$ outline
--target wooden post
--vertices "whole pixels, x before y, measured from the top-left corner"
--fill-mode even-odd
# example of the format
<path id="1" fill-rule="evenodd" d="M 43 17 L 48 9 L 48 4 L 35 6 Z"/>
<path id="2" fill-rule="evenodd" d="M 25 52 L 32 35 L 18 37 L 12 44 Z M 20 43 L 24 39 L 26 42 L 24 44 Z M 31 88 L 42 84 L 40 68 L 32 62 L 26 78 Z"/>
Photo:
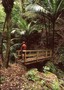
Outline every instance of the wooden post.
<path id="1" fill-rule="evenodd" d="M 38 62 L 39 51 L 37 51 L 36 54 L 36 59 Z"/>
<path id="2" fill-rule="evenodd" d="M 20 54 L 21 50 L 17 50 L 16 52 L 17 52 L 18 59 L 17 57 L 15 61 L 17 62 L 18 61 L 20 56 L 22 56 Z"/>
<path id="3" fill-rule="evenodd" d="M 24 64 L 26 61 L 26 50 L 24 53 Z"/>
<path id="4" fill-rule="evenodd" d="M 21 50 L 17 50 L 17 55 L 20 55 Z"/>
<path id="5" fill-rule="evenodd" d="M 52 50 L 50 50 L 50 57 L 52 57 Z"/>
<path id="6" fill-rule="evenodd" d="M 47 57 L 47 49 L 46 51 L 46 59 Z"/>

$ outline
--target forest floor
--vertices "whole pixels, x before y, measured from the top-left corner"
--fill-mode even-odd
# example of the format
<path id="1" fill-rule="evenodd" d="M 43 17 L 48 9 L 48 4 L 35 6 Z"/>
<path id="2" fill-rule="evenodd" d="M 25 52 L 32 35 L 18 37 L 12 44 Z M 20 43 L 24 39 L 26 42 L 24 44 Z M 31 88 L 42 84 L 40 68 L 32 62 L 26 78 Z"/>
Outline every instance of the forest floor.
<path id="1" fill-rule="evenodd" d="M 60 80 L 59 78 L 60 82 L 61 80 L 60 89 L 58 85 L 55 85 L 54 88 L 50 87 L 53 85 L 51 85 L 52 81 L 58 80 L 57 76 L 54 74 L 49 73 L 49 76 L 48 74 L 46 75 L 42 72 L 40 72 L 36 69 L 34 67 L 34 71 L 32 70 L 33 71 L 28 70 L 27 72 L 26 68 L 21 64 L 19 64 L 13 63 L 15 64 L 10 64 L 8 68 L 7 69 L 2 67 L 2 65 L 0 71 L 1 76 L 0 81 L 0 89 L 3 90 L 64 90 L 64 77 Z M 58 89 L 54 89 L 55 87 Z M 34 76 L 37 75 L 36 77 Z"/>
<path id="2" fill-rule="evenodd" d="M 6 68 L 4 68 L 1 66 L 1 69 L 0 69 L 1 80 L 0 80 L 0 88 L 1 90 L 17 90 L 18 87 L 18 90 L 21 90 L 21 89 L 19 89 L 20 87 L 19 85 L 20 85 L 20 83 L 22 84 L 23 83 L 23 80 L 22 80 L 23 78 L 21 78 L 23 74 L 24 75 L 26 73 L 26 70 L 25 70 L 22 65 L 19 64 L 16 64 L 16 63 L 15 64 L 9 64 L 9 67 L 7 69 Z M 22 86 L 22 85 L 21 86 Z"/>

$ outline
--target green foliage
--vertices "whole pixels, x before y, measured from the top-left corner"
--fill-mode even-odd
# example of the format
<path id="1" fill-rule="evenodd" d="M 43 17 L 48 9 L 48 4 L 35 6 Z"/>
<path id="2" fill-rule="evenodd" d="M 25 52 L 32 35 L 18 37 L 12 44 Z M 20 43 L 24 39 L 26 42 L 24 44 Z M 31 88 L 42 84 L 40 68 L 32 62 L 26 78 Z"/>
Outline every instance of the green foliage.
<path id="1" fill-rule="evenodd" d="M 27 76 L 29 80 L 36 81 L 40 80 L 40 78 L 38 74 L 36 73 L 38 73 L 37 69 L 33 69 L 27 72 Z"/>
<path id="2" fill-rule="evenodd" d="M 59 53 L 62 54 L 64 53 L 64 47 L 63 46 L 59 48 Z"/>
<path id="3" fill-rule="evenodd" d="M 40 6 L 42 6 L 42 10 L 43 8 L 42 12 L 46 14 L 49 14 L 48 17 L 49 15 L 51 19 L 54 19 L 52 18 L 51 17 L 54 17 L 56 20 L 57 18 L 60 13 L 64 8 L 64 0 L 40 0 L 39 3 L 40 1 L 40 5 L 38 9 L 41 11 Z M 28 10 L 32 10 L 32 12 L 34 8 L 35 11 L 37 11 L 36 7 L 37 9 L 37 5 L 33 4 L 35 5 L 32 5 L 32 6 L 28 8 Z M 30 9 L 31 7 L 32 9 Z M 46 12 L 47 12 L 48 13 L 46 13 Z"/>
<path id="4" fill-rule="evenodd" d="M 64 76 L 64 72 L 60 69 L 57 68 L 56 76 L 57 74 L 58 78 L 62 78 L 63 80 Z"/>
<path id="5" fill-rule="evenodd" d="M 64 73 L 61 69 L 57 69 L 59 68 L 52 63 L 53 62 L 49 62 L 43 67 L 43 71 L 46 73 L 51 72 L 57 75 L 58 78 L 63 78 L 64 77 Z"/>
<path id="6" fill-rule="evenodd" d="M 10 62 L 15 62 L 15 59 L 19 57 L 17 57 L 16 49 L 20 46 L 19 42 L 18 44 L 14 44 L 10 46 Z M 6 43 L 3 43 L 3 55 L 5 58 L 6 50 Z"/>
<path id="7" fill-rule="evenodd" d="M 62 79 L 60 79 L 59 82 L 59 84 L 64 86 L 64 80 Z M 63 88 L 64 88 L 64 87 L 63 86 Z"/>
<path id="8" fill-rule="evenodd" d="M 16 48 L 20 45 L 18 44 L 13 44 L 15 45 L 11 45 L 10 50 L 10 62 L 13 63 L 16 61 L 14 60 L 18 58 L 16 51 L 18 49 Z"/>
<path id="9" fill-rule="evenodd" d="M 19 27 L 23 30 L 27 32 L 31 31 L 30 30 L 30 27 L 31 23 L 27 24 L 29 23 L 25 22 L 27 21 L 21 18 L 20 19 L 18 22 Z"/>
<path id="10" fill-rule="evenodd" d="M 44 66 L 43 69 L 44 72 L 46 72 L 50 70 L 50 67 L 46 66 Z"/>
<path id="11" fill-rule="evenodd" d="M 0 32 L 2 32 L 3 23 L 5 18 L 5 14 L 3 8 L 3 7 L 0 3 Z"/>
<path id="12" fill-rule="evenodd" d="M 0 3 L 0 23 L 3 22 L 4 22 L 5 16 L 5 15 L 2 5 Z"/>
<path id="13" fill-rule="evenodd" d="M 18 20 L 21 20 L 19 19 L 20 15 L 20 9 L 17 3 L 15 3 L 13 8 L 12 15 L 13 18 L 12 19 L 14 24 L 17 24 Z"/>
<path id="14" fill-rule="evenodd" d="M 60 59 L 63 65 L 64 65 L 64 54 L 61 54 L 59 59 Z"/>
<path id="15" fill-rule="evenodd" d="M 58 81 L 54 81 L 52 85 L 52 89 L 55 90 L 60 90 L 60 89 Z"/>
<path id="16" fill-rule="evenodd" d="M 53 14 L 59 11 L 62 11 L 64 8 L 64 1 L 62 0 L 45 0 L 44 2 L 43 0 L 44 8 L 45 8 L 50 12 L 52 13 L 50 14 Z"/>
<path id="17" fill-rule="evenodd" d="M 59 52 L 60 57 L 59 60 L 61 60 L 61 61 L 64 66 L 64 47 L 61 47 L 58 52 Z"/>
<path id="18" fill-rule="evenodd" d="M 43 69 L 44 72 L 49 71 L 53 73 L 56 73 L 56 69 L 55 65 L 51 62 L 49 62 L 45 65 L 47 66 L 44 66 L 44 71 Z"/>
<path id="19" fill-rule="evenodd" d="M 1 76 L 0 79 L 0 84 L 1 84 L 5 81 L 5 77 L 3 76 Z"/>
<path id="20" fill-rule="evenodd" d="M 28 24 L 26 20 L 23 19 L 21 15 L 21 11 L 19 5 L 16 3 L 15 2 L 12 14 L 13 18 L 12 19 L 13 23 L 13 27 L 16 26 L 17 27 L 19 32 L 24 31 L 26 31 L 26 33 L 30 33 L 31 32 L 30 25 L 31 27 L 31 23 Z"/>

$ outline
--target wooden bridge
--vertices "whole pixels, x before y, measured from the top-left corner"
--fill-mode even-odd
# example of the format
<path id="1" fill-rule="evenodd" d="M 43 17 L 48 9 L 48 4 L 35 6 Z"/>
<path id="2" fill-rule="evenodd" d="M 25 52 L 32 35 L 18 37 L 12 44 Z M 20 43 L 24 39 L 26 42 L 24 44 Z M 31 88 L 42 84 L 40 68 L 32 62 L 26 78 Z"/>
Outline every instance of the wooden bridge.
<path id="1" fill-rule="evenodd" d="M 41 62 L 45 60 L 49 60 L 52 56 L 52 50 L 47 50 L 49 49 L 45 50 L 23 50 L 24 57 L 23 61 L 21 58 L 21 61 L 25 64 L 29 64 L 39 62 Z M 22 55 L 21 52 L 21 50 L 17 50 L 17 54 L 18 58 L 17 60 L 19 60 Z"/>

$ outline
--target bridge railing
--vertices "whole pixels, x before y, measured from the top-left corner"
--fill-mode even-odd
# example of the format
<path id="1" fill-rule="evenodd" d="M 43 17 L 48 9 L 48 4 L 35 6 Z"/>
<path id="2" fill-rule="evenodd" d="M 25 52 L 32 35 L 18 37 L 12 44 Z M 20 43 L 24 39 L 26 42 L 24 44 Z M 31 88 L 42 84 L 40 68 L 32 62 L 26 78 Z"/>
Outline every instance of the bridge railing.
<path id="1" fill-rule="evenodd" d="M 45 50 L 23 50 L 24 56 L 24 63 L 29 62 L 31 62 L 34 61 L 32 62 L 37 61 L 38 63 L 39 60 L 51 58 L 52 56 L 52 50 L 47 50 L 49 49 Z M 17 50 L 17 54 L 19 58 L 21 55 L 21 50 Z"/>

